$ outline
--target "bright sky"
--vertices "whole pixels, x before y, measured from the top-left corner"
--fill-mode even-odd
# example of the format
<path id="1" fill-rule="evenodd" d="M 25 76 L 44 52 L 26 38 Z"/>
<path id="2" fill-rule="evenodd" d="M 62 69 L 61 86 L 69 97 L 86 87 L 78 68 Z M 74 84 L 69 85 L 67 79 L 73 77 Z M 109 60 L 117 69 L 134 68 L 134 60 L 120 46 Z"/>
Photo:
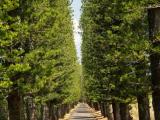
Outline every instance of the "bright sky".
<path id="1" fill-rule="evenodd" d="M 73 15 L 75 16 L 73 16 L 74 30 L 74 36 L 75 42 L 77 53 L 77 55 L 80 62 L 81 60 L 81 35 L 78 33 L 81 32 L 79 28 L 79 22 L 81 13 L 80 8 L 81 10 L 81 0 L 73 0 L 73 2 L 71 6 L 72 6 L 73 10 Z"/>

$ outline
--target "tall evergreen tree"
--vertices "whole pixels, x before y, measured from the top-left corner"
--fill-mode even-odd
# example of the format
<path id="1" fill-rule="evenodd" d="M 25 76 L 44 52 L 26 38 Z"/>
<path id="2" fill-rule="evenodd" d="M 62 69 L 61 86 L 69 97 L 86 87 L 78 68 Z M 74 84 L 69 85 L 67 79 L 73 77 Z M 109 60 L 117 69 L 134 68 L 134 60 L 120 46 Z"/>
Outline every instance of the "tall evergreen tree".
<path id="1" fill-rule="evenodd" d="M 2 0 L 0 4 L 0 54 L 0 73 L 1 77 L 0 86 L 0 90 L 3 91 L 2 97 L 9 96 L 7 97 L 9 112 L 9 116 L 10 120 L 20 120 L 24 119 L 24 106 L 25 102 L 31 102 L 34 106 L 38 103 L 43 104 L 47 104 L 50 111 L 50 104 L 56 105 L 65 104 L 65 103 L 70 104 L 79 99 L 80 95 L 73 96 L 73 92 L 71 86 L 75 86 L 75 82 L 78 84 L 79 79 L 76 78 L 80 75 L 77 72 L 77 60 L 75 50 L 75 46 L 73 40 L 73 30 L 71 16 L 71 9 L 69 5 L 69 0 L 53 0 L 55 1 L 47 0 L 18 0 L 14 1 L 10 0 Z M 30 111 L 29 108 L 25 108 L 29 111 L 29 115 L 27 119 L 35 119 L 36 115 L 35 111 L 33 106 Z M 50 118 L 54 116 L 53 114 L 49 114 Z M 68 100 L 68 96 L 72 98 L 72 100 Z M 79 87 L 75 89 L 79 91 Z"/>
<path id="2" fill-rule="evenodd" d="M 152 45 L 152 49 L 150 53 L 151 72 L 152 88 L 153 92 L 152 94 L 153 104 L 155 119 L 156 120 L 160 119 L 160 93 L 159 95 L 160 88 L 159 90 L 160 86 L 160 81 L 159 83 L 160 73 L 159 75 L 160 71 L 159 62 L 160 59 L 159 54 L 160 56 L 159 49 L 159 39 L 160 25 L 159 27 L 160 15 L 159 17 L 160 10 L 159 6 L 157 7 L 153 6 L 148 9 L 148 13 L 149 27 L 149 35 L 150 41 Z"/>
<path id="3" fill-rule="evenodd" d="M 121 114 L 121 120 L 128 120 L 130 116 L 129 113 L 129 104 L 137 98 L 139 106 L 139 118 L 143 120 L 150 120 L 149 110 L 148 93 L 150 90 L 150 82 L 148 74 L 149 68 L 149 52 L 150 46 L 148 41 L 147 20 L 147 13 L 145 8 L 151 4 L 157 3 L 158 1 L 121 1 L 117 0 L 113 1 L 108 1 L 104 0 L 100 1 L 96 0 L 93 1 L 83 0 L 82 13 L 81 23 L 83 32 L 82 55 L 83 69 L 86 82 L 87 90 L 89 99 L 98 101 L 102 101 L 106 102 L 109 100 L 111 103 L 113 100 L 116 109 L 120 108 L 120 113 L 114 112 L 116 115 L 113 116 L 119 116 L 118 114 Z"/>

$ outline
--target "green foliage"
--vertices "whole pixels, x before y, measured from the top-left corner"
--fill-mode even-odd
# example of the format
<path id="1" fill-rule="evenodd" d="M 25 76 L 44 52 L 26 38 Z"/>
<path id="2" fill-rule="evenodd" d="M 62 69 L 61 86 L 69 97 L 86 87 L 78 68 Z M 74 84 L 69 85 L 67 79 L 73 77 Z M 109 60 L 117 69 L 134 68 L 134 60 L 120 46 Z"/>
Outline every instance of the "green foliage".
<path id="1" fill-rule="evenodd" d="M 18 89 L 20 94 L 25 97 L 29 96 L 33 96 L 36 102 L 45 103 L 49 101 L 53 101 L 53 104 L 62 104 L 69 101 L 69 103 L 76 101 L 80 98 L 80 86 L 76 86 L 79 82 L 80 78 L 78 65 L 76 56 L 75 47 L 73 39 L 73 31 L 71 15 L 71 9 L 68 3 L 70 0 L 53 0 L 55 1 L 47 0 L 2 0 L 0 4 L 0 80 L 0 92 L 3 97 L 11 92 L 15 89 Z M 71 101 L 66 99 L 71 98 Z M 74 92 L 73 87 L 75 90 Z"/>
<path id="2" fill-rule="evenodd" d="M 131 102 L 136 96 L 145 92 L 145 93 L 150 91 L 149 68 L 149 56 L 150 44 L 148 41 L 148 32 L 147 13 L 146 8 L 150 5 L 156 4 L 159 2 L 156 0 L 149 0 L 135 1 L 129 0 L 121 1 L 117 0 L 113 1 L 105 0 L 97 1 L 99 0 L 83 0 L 82 13 L 81 21 L 81 25 L 83 32 L 82 55 L 83 71 L 84 77 L 87 96 L 90 100 L 97 101 L 107 101 L 116 100 L 122 102 Z"/>

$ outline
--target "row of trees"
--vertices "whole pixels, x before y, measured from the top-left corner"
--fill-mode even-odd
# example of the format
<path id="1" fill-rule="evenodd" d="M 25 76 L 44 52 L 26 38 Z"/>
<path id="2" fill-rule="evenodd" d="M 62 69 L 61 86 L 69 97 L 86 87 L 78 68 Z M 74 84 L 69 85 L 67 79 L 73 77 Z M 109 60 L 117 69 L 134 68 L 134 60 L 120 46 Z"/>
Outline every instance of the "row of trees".
<path id="1" fill-rule="evenodd" d="M 71 16 L 71 10 L 69 0 L 1 0 L 0 3 L 0 119 L 3 120 L 23 120 L 56 120 L 64 115 L 75 102 L 79 100 L 80 96 L 80 66 L 78 65 L 75 50 L 75 46 L 73 40 L 73 30 Z"/>
<path id="2" fill-rule="evenodd" d="M 109 120 L 115 119 L 116 120 L 129 120 L 133 118 L 128 111 L 131 109 L 130 104 L 137 101 L 138 103 L 139 116 L 139 120 L 150 120 L 149 101 L 148 95 L 153 92 L 153 105 L 155 113 L 155 119 L 158 120 L 160 119 L 160 112 L 157 106 L 160 106 L 159 101 L 158 95 L 159 91 L 159 71 L 159 49 L 158 44 L 159 36 L 159 17 L 158 19 L 159 11 L 155 15 L 154 12 L 159 8 L 155 8 L 147 10 L 147 6 L 155 6 L 158 4 L 158 0 L 143 0 L 139 1 L 131 0 L 113 0 L 115 1 L 107 0 L 83 0 L 81 23 L 82 31 L 83 31 L 82 38 L 83 39 L 82 46 L 82 56 L 83 74 L 84 84 L 86 92 L 85 94 L 88 101 L 93 103 L 96 109 L 99 103 L 103 114 L 109 118 Z M 150 28 L 148 23 L 148 10 L 149 12 L 150 22 Z M 111 114 L 111 110 L 110 105 L 112 104 L 113 111 L 113 117 Z M 148 27 L 150 30 L 150 36 L 151 42 L 148 40 L 149 36 L 149 32 Z"/>

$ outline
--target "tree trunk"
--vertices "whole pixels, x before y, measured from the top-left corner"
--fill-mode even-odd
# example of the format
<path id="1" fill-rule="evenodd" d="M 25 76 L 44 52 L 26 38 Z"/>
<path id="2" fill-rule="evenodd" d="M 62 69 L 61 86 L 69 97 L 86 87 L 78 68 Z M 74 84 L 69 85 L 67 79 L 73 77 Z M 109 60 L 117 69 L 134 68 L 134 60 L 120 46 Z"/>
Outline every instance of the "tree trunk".
<path id="1" fill-rule="evenodd" d="M 100 103 L 100 109 L 103 116 L 107 116 L 105 114 L 105 110 L 104 103 Z"/>
<path id="2" fill-rule="evenodd" d="M 66 113 L 69 113 L 69 109 L 70 111 L 69 106 L 67 103 L 66 108 Z"/>
<path id="3" fill-rule="evenodd" d="M 0 118 L 3 120 L 7 120 L 7 117 L 6 112 L 3 107 L 0 107 Z"/>
<path id="4" fill-rule="evenodd" d="M 7 112 L 7 104 L 4 100 L 0 100 L 0 119 L 5 120 L 7 120 L 8 115 Z"/>
<path id="5" fill-rule="evenodd" d="M 150 115 L 149 102 L 148 95 L 146 94 L 142 95 L 140 95 L 137 97 L 138 105 L 139 116 L 139 120 L 150 120 Z"/>
<path id="6" fill-rule="evenodd" d="M 91 101 L 89 101 L 88 104 L 91 108 L 92 105 L 91 104 Z"/>
<path id="7" fill-rule="evenodd" d="M 24 120 L 26 120 L 26 107 L 24 103 L 25 103 L 24 98 L 25 97 L 21 96 L 21 118 L 19 119 Z"/>
<path id="8" fill-rule="evenodd" d="M 153 89 L 153 95 L 152 93 L 153 101 L 153 105 L 155 117 L 155 120 L 160 120 L 160 53 L 158 52 L 156 52 L 152 51 L 150 56 L 151 66 L 151 77 Z M 160 32 L 160 8 L 158 7 L 156 8 L 152 8 L 148 9 L 148 13 L 149 27 L 149 37 L 152 43 L 154 49 L 155 48 L 160 46 L 159 34 Z"/>
<path id="9" fill-rule="evenodd" d="M 118 103 L 114 101 L 113 101 L 112 105 L 113 109 L 114 120 L 121 120 L 120 113 L 120 108 L 119 103 Z"/>
<path id="10" fill-rule="evenodd" d="M 9 115 L 9 120 L 20 120 L 21 116 L 21 98 L 19 94 L 18 90 L 14 90 L 10 93 L 9 94 L 7 99 L 8 103 Z"/>
<path id="11" fill-rule="evenodd" d="M 108 107 L 104 102 L 103 104 L 104 116 L 104 117 L 108 117 L 107 114 L 108 116 L 107 111 L 107 107 Z"/>
<path id="12" fill-rule="evenodd" d="M 107 103 L 105 106 L 106 110 L 105 110 L 107 118 L 109 119 L 107 120 L 113 120 L 113 114 L 112 109 L 112 105 Z"/>
<path id="13" fill-rule="evenodd" d="M 34 99 L 30 97 L 29 99 L 28 97 L 26 103 L 27 101 L 26 105 L 27 117 L 28 120 L 36 120 L 36 108 L 35 104 L 33 100 Z"/>
<path id="14" fill-rule="evenodd" d="M 32 111 L 31 116 L 31 120 L 36 120 L 36 106 L 34 102 L 32 100 Z"/>
<path id="15" fill-rule="evenodd" d="M 55 107 L 55 115 L 54 113 L 56 120 L 59 120 L 58 109 L 58 107 Z M 66 113 L 64 113 L 63 118 L 65 114 Z"/>
<path id="16" fill-rule="evenodd" d="M 65 114 L 65 107 L 66 106 L 62 105 L 61 110 L 62 118 Z"/>
<path id="17" fill-rule="evenodd" d="M 99 109 L 99 104 L 100 103 L 96 102 L 94 104 L 93 102 L 94 108 L 97 112 L 100 108 Z"/>
<path id="18" fill-rule="evenodd" d="M 63 118 L 62 111 L 62 107 L 61 105 L 58 109 L 58 116 L 59 118 Z"/>
<path id="19" fill-rule="evenodd" d="M 57 120 L 61 117 L 59 116 L 62 116 L 61 109 L 59 112 L 59 108 L 56 106 L 52 106 L 52 120 Z"/>
<path id="20" fill-rule="evenodd" d="M 49 109 L 47 105 L 44 105 L 44 115 L 43 120 L 49 120 Z"/>
<path id="21" fill-rule="evenodd" d="M 48 112 L 48 116 L 49 120 L 54 120 L 54 118 L 53 115 L 54 117 L 53 112 L 53 106 L 51 102 L 48 102 L 47 104 Z"/>
<path id="22" fill-rule="evenodd" d="M 129 110 L 129 105 L 125 103 L 120 103 L 120 112 L 121 120 L 131 120 L 131 118 Z"/>
<path id="23" fill-rule="evenodd" d="M 56 111 L 55 113 L 56 110 L 54 105 L 53 108 L 53 118 L 51 119 L 56 120 L 57 120 Z"/>
<path id="24" fill-rule="evenodd" d="M 43 104 L 40 104 L 40 115 L 38 119 L 39 120 L 43 120 L 44 107 Z"/>

